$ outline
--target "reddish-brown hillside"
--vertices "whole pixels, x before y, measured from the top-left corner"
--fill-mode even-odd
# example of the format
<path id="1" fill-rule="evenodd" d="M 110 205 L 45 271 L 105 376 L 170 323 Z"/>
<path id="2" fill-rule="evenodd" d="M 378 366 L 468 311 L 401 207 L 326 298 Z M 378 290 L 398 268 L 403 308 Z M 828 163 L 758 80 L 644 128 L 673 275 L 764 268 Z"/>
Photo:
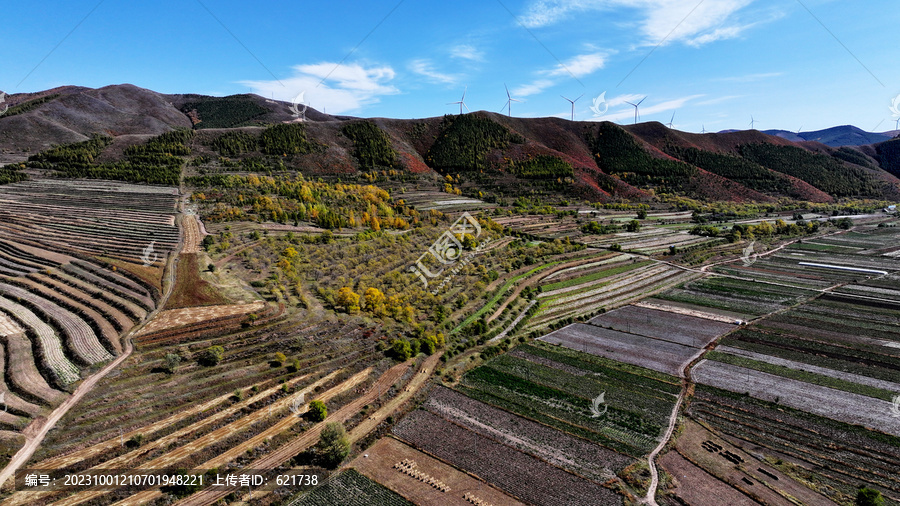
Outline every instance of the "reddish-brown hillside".
<path id="1" fill-rule="evenodd" d="M 543 184 L 541 192 L 599 201 L 649 199 L 653 190 L 672 191 L 700 199 L 768 202 L 783 197 L 827 203 L 842 196 L 900 199 L 900 179 L 882 168 L 895 166 L 893 150 L 879 150 L 875 147 L 835 148 L 809 141 L 797 143 L 754 130 L 704 134 L 682 133 L 655 122 L 624 126 L 606 124 L 626 136 L 636 143 L 619 163 L 629 164 L 637 150 L 657 172 L 635 178 L 627 166 L 605 171 L 597 158 L 605 155 L 589 139 L 598 122 L 574 122 L 558 118 L 518 118 L 482 111 L 471 116 L 501 127 L 516 141 L 493 145 L 482 152 L 478 170 L 469 169 L 467 186 L 489 187 L 494 194 L 516 195 Z M 94 89 L 70 86 L 8 97 L 10 112 L 0 118 L 0 164 L 17 161 L 55 145 L 86 140 L 94 134 L 108 135 L 115 139 L 99 158 L 99 163 L 118 160 L 126 148 L 152 136 L 180 128 L 195 128 L 201 133 L 192 147 L 196 155 L 218 157 L 207 141 L 238 127 L 255 136 L 269 125 L 298 121 L 290 103 L 252 95 L 213 97 L 190 94 L 166 95 L 126 84 Z M 359 171 L 352 141 L 343 134 L 343 127 L 358 118 L 326 115 L 311 108 L 304 109 L 307 139 L 319 147 L 302 156 L 286 159 L 286 166 L 313 175 L 338 175 Z M 386 134 L 402 168 L 415 174 L 442 172 L 429 158 L 431 150 L 456 115 L 412 120 L 377 118 L 369 120 Z M 544 182 L 510 174 L 512 166 L 534 160 L 557 159 L 571 167 L 568 178 L 553 177 Z M 735 162 L 749 146 L 768 145 L 773 149 L 755 154 L 756 160 Z M 797 157 L 798 150 L 808 153 L 796 171 L 790 160 L 771 158 L 780 156 Z M 865 180 L 848 188 L 834 182 L 842 177 Z M 812 168 L 820 159 L 830 172 L 820 178 Z M 736 172 L 735 166 L 750 167 L 753 177 Z M 682 174 L 667 177 L 661 167 L 669 167 Z M 682 161 L 694 167 L 686 177 Z M 652 181 L 667 181 L 661 189 Z M 709 155 L 699 158 L 692 149 Z"/>

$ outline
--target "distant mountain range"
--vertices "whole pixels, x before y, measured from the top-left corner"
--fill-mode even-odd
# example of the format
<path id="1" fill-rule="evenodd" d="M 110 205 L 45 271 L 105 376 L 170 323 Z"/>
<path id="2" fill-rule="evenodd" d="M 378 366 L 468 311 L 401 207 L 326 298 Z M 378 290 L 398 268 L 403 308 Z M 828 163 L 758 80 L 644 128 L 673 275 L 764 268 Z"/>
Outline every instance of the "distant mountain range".
<path id="1" fill-rule="evenodd" d="M 161 94 L 127 84 L 94 89 L 70 86 L 34 93 L 8 96 L 9 110 L 0 117 L 0 164 L 21 161 L 53 146 L 84 141 L 99 133 L 111 139 L 87 164 L 112 164 L 124 158 L 127 148 L 174 129 L 196 129 L 190 148 L 192 165 L 216 167 L 225 157 L 230 168 L 239 163 L 253 171 L 262 163 L 272 163 L 310 175 L 334 177 L 389 168 L 413 178 L 430 175 L 452 176 L 454 186 L 487 198 L 507 199 L 522 195 L 582 198 L 598 201 L 649 200 L 654 194 L 667 193 L 708 200 L 775 202 L 783 198 L 823 202 L 844 198 L 872 198 L 900 201 L 900 140 L 892 140 L 892 134 L 867 133 L 851 125 L 798 134 L 779 130 L 760 132 L 755 130 L 700 134 L 672 130 L 657 122 L 623 126 L 608 122 L 574 122 L 559 118 L 519 118 L 488 112 L 409 120 L 333 116 L 308 108 L 301 123 L 290 104 L 250 94 L 225 97 Z M 277 158 L 263 139 L 286 134 L 283 127 L 272 133 L 273 125 L 288 125 L 299 132 L 305 146 Z M 109 165 L 101 172 L 109 178 Z"/>
<path id="2" fill-rule="evenodd" d="M 900 131 L 892 131 L 881 133 L 866 132 L 852 125 L 844 125 L 816 131 L 804 132 L 793 132 L 782 130 L 765 130 L 763 133 L 784 138 L 796 142 L 810 141 L 817 142 L 833 147 L 870 145 L 887 141 L 897 137 Z"/>

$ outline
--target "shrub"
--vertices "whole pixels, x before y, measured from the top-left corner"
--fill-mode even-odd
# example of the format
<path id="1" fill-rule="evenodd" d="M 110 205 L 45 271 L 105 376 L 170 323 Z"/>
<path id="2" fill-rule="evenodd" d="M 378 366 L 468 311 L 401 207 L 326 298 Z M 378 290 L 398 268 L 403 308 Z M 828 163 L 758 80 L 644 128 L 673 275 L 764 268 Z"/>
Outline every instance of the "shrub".
<path id="1" fill-rule="evenodd" d="M 884 503 L 884 499 L 880 491 L 865 487 L 861 487 L 858 491 L 856 501 L 856 506 L 882 506 Z"/>
<path id="2" fill-rule="evenodd" d="M 328 413 L 326 404 L 320 400 L 314 400 L 309 403 L 308 418 L 312 421 L 316 422 L 320 422 L 327 418 Z"/>
<path id="3" fill-rule="evenodd" d="M 220 346 L 211 346 L 201 355 L 199 361 L 201 365 L 208 366 L 214 366 L 221 362 L 224 357 L 224 348 Z"/>
<path id="4" fill-rule="evenodd" d="M 181 361 L 181 357 L 179 355 L 172 353 L 167 353 L 165 357 L 164 362 L 163 368 L 167 373 L 172 374 L 174 373 Z"/>
<path id="5" fill-rule="evenodd" d="M 326 425 L 320 435 L 320 439 L 316 446 L 316 451 L 322 464 L 326 467 L 333 468 L 337 467 L 350 453 L 350 442 L 346 432 L 342 424 L 333 422 Z"/>
<path id="6" fill-rule="evenodd" d="M 131 438 L 125 443 L 128 448 L 135 448 L 140 447 L 142 443 L 144 438 L 143 434 L 138 433 Z"/>

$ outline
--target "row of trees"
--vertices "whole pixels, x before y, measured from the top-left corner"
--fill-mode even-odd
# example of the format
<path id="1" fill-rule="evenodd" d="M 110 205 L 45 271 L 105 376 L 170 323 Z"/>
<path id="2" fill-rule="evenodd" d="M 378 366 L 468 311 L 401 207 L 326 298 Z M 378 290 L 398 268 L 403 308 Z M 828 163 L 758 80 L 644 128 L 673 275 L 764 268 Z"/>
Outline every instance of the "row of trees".
<path id="1" fill-rule="evenodd" d="M 255 175 L 244 176 L 215 174 L 188 178 L 189 183 L 203 189 L 192 196 L 195 202 L 215 204 L 207 218 L 216 221 L 254 219 L 260 221 L 273 221 L 283 223 L 309 221 L 329 230 L 333 229 L 366 227 L 379 232 L 382 228 L 404 230 L 421 223 L 419 212 L 401 201 L 395 202 L 387 191 L 371 185 L 336 184 L 308 181 L 301 174 L 294 177 L 262 177 Z"/>
<path id="2" fill-rule="evenodd" d="M 711 237 L 725 237 L 732 243 L 743 239 L 749 240 L 779 236 L 784 237 L 793 237 L 817 233 L 821 225 L 817 220 L 808 222 L 801 220 L 791 224 L 779 219 L 772 223 L 764 221 L 756 225 L 742 224 L 735 224 L 728 231 L 713 225 L 697 225 L 691 229 L 690 234 Z M 853 221 L 845 219 L 851 226 Z"/>

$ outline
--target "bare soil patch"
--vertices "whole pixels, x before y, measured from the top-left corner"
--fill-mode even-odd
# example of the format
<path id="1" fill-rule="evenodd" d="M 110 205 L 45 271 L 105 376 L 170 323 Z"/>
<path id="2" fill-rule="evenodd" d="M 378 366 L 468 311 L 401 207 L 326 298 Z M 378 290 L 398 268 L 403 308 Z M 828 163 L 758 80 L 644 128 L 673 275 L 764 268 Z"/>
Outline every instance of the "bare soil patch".
<path id="1" fill-rule="evenodd" d="M 166 310 L 161 312 L 138 333 L 136 337 L 168 329 L 192 324 L 219 318 L 251 313 L 262 310 L 265 306 L 264 301 L 245 304 L 208 306 Z"/>

